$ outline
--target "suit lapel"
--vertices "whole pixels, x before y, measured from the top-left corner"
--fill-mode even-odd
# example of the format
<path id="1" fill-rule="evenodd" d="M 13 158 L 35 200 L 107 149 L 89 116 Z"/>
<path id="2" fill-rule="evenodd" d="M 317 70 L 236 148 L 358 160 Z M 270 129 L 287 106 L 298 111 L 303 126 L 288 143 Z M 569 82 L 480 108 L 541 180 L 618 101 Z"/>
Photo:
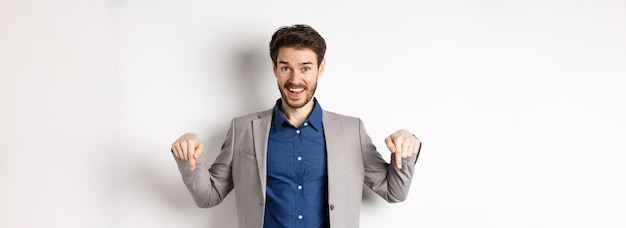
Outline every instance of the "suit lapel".
<path id="1" fill-rule="evenodd" d="M 262 193 L 264 197 L 266 194 L 266 179 L 267 175 L 266 166 L 267 146 L 270 127 L 271 126 L 272 114 L 273 109 L 268 110 L 270 111 L 263 112 L 258 115 L 259 119 L 253 120 L 253 142 L 256 156 L 257 160 L 257 164 L 259 176 L 261 183 Z"/>
<path id="2" fill-rule="evenodd" d="M 332 114 L 325 111 L 324 110 L 322 118 L 323 127 L 327 153 L 327 158 L 328 184 L 335 183 L 338 183 L 331 180 L 335 179 L 336 168 L 340 166 L 334 163 L 339 160 L 336 156 L 338 156 L 338 151 L 340 151 L 340 146 L 341 142 L 339 141 L 340 137 L 340 131 L 341 127 L 339 121 L 333 118 Z"/>

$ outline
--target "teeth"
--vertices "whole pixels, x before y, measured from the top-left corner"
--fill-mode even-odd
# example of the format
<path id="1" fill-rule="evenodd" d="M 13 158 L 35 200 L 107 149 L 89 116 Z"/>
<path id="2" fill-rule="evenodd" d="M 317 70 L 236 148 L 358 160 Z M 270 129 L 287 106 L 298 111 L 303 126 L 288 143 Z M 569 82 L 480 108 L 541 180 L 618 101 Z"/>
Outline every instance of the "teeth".
<path id="1" fill-rule="evenodd" d="M 294 92 L 300 92 L 304 91 L 304 88 L 289 88 L 289 91 Z"/>

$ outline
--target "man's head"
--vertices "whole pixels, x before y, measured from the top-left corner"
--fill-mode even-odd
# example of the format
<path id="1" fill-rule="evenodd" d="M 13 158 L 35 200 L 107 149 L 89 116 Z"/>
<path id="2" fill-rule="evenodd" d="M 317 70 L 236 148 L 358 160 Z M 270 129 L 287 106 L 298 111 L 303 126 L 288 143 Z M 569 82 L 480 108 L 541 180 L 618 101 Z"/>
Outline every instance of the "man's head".
<path id="1" fill-rule="evenodd" d="M 325 64 L 324 54 L 326 47 L 324 39 L 311 27 L 304 25 L 296 25 L 289 27 L 282 27 L 275 32 L 270 43 L 270 53 L 272 60 L 274 72 L 283 103 L 282 108 L 298 109 L 302 108 L 307 109 L 312 109 L 313 105 L 312 100 L 317 87 L 317 79 L 323 75 Z"/>

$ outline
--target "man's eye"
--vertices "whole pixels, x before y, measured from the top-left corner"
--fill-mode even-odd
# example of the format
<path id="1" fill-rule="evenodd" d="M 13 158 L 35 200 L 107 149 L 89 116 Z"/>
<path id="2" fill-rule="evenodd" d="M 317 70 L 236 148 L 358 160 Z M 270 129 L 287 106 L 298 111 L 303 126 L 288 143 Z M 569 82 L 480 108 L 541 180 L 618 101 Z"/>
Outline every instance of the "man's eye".
<path id="1" fill-rule="evenodd" d="M 303 67 L 302 70 L 303 72 L 307 72 L 308 71 L 312 69 L 309 67 Z"/>
<path id="2" fill-rule="evenodd" d="M 283 67 L 282 66 L 281 71 L 285 72 L 289 72 L 290 70 L 290 68 L 288 67 Z"/>

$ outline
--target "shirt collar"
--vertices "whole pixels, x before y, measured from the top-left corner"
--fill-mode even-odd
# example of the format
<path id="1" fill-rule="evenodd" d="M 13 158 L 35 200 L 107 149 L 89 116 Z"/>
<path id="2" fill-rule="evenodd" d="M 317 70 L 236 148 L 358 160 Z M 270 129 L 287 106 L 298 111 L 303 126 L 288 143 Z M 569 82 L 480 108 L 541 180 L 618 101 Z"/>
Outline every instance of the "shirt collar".
<path id="1" fill-rule="evenodd" d="M 308 123 L 314 130 L 318 131 L 322 129 L 322 109 L 318 102 L 316 98 L 313 99 L 314 104 L 314 108 L 308 118 L 304 123 Z M 273 114 L 272 127 L 277 129 L 281 127 L 285 124 L 292 126 L 285 117 L 280 110 L 281 100 L 282 99 L 278 99 L 274 107 Z"/>

